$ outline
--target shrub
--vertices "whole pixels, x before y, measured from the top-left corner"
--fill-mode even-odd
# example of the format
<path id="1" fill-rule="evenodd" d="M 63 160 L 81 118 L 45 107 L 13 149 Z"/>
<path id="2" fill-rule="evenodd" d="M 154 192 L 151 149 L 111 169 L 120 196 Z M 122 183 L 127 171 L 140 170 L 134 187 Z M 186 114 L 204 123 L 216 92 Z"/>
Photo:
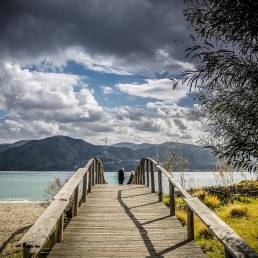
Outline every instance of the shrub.
<path id="1" fill-rule="evenodd" d="M 195 190 L 193 193 L 193 196 L 197 197 L 201 200 L 203 201 L 204 199 L 208 193 L 205 191 L 201 189 L 197 189 L 199 190 Z"/>
<path id="2" fill-rule="evenodd" d="M 229 211 L 229 216 L 232 217 L 247 217 L 248 215 L 248 211 L 247 207 L 235 204 L 230 207 L 228 213 Z"/>
<path id="3" fill-rule="evenodd" d="M 199 224 L 197 230 L 197 235 L 198 239 L 200 236 L 200 238 L 209 239 L 213 237 L 213 236 L 206 226 L 202 224 Z"/>
<path id="4" fill-rule="evenodd" d="M 178 197 L 177 199 L 176 197 L 176 205 L 178 209 L 184 209 L 185 205 L 186 205 L 184 199 L 182 197 Z"/>
<path id="5" fill-rule="evenodd" d="M 168 195 L 164 195 L 163 198 L 163 203 L 167 206 L 169 206 L 170 199 Z"/>
<path id="6" fill-rule="evenodd" d="M 206 195 L 204 199 L 204 202 L 209 208 L 214 209 L 219 207 L 220 205 L 220 201 L 217 196 L 211 195 Z"/>
<path id="7" fill-rule="evenodd" d="M 187 220 L 187 216 L 185 212 L 180 211 L 176 211 L 176 216 L 179 221 L 180 221 L 183 226 L 185 225 Z"/>

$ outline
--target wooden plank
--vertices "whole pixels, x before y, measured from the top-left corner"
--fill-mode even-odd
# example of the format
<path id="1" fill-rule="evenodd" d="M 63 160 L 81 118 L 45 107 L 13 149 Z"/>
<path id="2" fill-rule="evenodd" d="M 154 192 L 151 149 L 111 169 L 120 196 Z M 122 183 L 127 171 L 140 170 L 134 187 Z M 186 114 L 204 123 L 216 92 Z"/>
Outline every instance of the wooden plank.
<path id="1" fill-rule="evenodd" d="M 31 227 L 18 244 L 18 246 L 23 246 L 23 245 L 31 247 L 40 248 L 41 248 L 48 238 L 50 234 L 55 227 L 58 220 L 67 206 L 68 205 L 68 201 L 56 200 L 49 205 L 45 211 L 37 220 L 32 227 Z"/>
<path id="2" fill-rule="evenodd" d="M 64 241 L 55 245 L 48 257 L 73 257 L 74 255 L 80 257 L 181 257 L 191 257 L 201 258 L 205 257 L 201 249 L 195 246 L 193 242 L 187 241 L 187 231 L 174 216 L 170 216 L 170 211 L 161 202 L 157 202 L 157 197 L 155 193 L 150 193 L 149 188 L 139 185 L 96 185 L 93 189 L 92 194 L 88 195 L 87 202 L 82 204 L 78 211 L 78 216 L 73 218 L 65 230 Z"/>
<path id="3" fill-rule="evenodd" d="M 90 159 L 84 168 L 79 168 L 66 183 L 62 189 L 58 192 L 53 201 L 47 208 L 44 213 L 40 216 L 34 224 L 23 237 L 19 242 L 17 246 L 23 246 L 24 250 L 23 253 L 25 257 L 31 257 L 39 251 L 43 246 L 48 239 L 53 230 L 56 229 L 56 241 L 58 242 L 62 240 L 63 236 L 63 215 L 64 211 L 68 205 L 73 192 L 75 197 L 74 206 L 74 214 L 77 215 L 78 205 L 78 198 L 79 184 L 86 174 L 94 159 Z"/>

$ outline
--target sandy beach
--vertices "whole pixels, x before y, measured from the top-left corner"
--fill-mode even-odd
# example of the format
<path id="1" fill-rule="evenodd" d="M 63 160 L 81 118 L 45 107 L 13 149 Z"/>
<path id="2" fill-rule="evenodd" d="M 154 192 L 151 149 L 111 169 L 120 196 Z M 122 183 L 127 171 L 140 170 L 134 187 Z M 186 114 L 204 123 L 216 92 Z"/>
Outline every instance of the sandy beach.
<path id="1" fill-rule="evenodd" d="M 39 216 L 44 210 L 47 207 L 39 203 L 0 203 L 0 257 L 19 257 L 19 251 L 16 247 L 17 242 L 21 239 L 28 229 L 30 225 L 32 225 Z"/>

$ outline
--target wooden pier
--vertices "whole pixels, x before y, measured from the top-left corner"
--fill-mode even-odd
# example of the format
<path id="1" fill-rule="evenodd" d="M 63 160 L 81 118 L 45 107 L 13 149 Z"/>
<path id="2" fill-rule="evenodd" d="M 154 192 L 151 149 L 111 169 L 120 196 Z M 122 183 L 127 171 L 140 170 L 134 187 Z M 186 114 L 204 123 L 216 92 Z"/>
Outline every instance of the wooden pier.
<path id="1" fill-rule="evenodd" d="M 142 159 L 131 178 L 131 185 L 109 185 L 105 183 L 103 163 L 98 159 L 93 157 L 84 168 L 79 168 L 55 197 L 54 200 L 21 240 L 18 245 L 23 247 L 24 258 L 35 257 L 46 257 L 54 258 L 65 257 L 70 258 L 81 257 L 154 257 L 190 257 L 197 258 L 206 256 L 194 241 L 194 216 L 198 217 L 208 227 L 210 231 L 225 246 L 225 256 L 241 258 L 258 257 L 257 253 L 244 242 L 235 232 L 197 198 L 192 196 L 178 183 L 174 180 L 173 176 L 169 173 L 154 160 L 149 158 Z M 187 226 L 183 227 L 175 216 L 175 189 L 179 191 L 187 205 Z M 163 192 L 163 183 L 164 175 L 169 184 L 170 205 L 168 209 L 162 202 Z M 71 215 L 67 222 L 67 214 Z M 158 182 L 154 183 L 156 177 Z M 155 171 L 158 175 L 154 176 Z"/>

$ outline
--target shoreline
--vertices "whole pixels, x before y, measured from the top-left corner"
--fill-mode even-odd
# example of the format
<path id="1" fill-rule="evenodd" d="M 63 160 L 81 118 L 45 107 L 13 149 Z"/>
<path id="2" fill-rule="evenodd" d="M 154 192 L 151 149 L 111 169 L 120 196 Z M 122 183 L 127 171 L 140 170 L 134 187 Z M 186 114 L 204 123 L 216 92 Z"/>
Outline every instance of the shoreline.
<path id="1" fill-rule="evenodd" d="M 24 200 L 23 200 L 0 200 L 0 204 L 42 204 L 46 203 L 45 199 L 44 201 L 42 200 L 38 201 Z"/>

